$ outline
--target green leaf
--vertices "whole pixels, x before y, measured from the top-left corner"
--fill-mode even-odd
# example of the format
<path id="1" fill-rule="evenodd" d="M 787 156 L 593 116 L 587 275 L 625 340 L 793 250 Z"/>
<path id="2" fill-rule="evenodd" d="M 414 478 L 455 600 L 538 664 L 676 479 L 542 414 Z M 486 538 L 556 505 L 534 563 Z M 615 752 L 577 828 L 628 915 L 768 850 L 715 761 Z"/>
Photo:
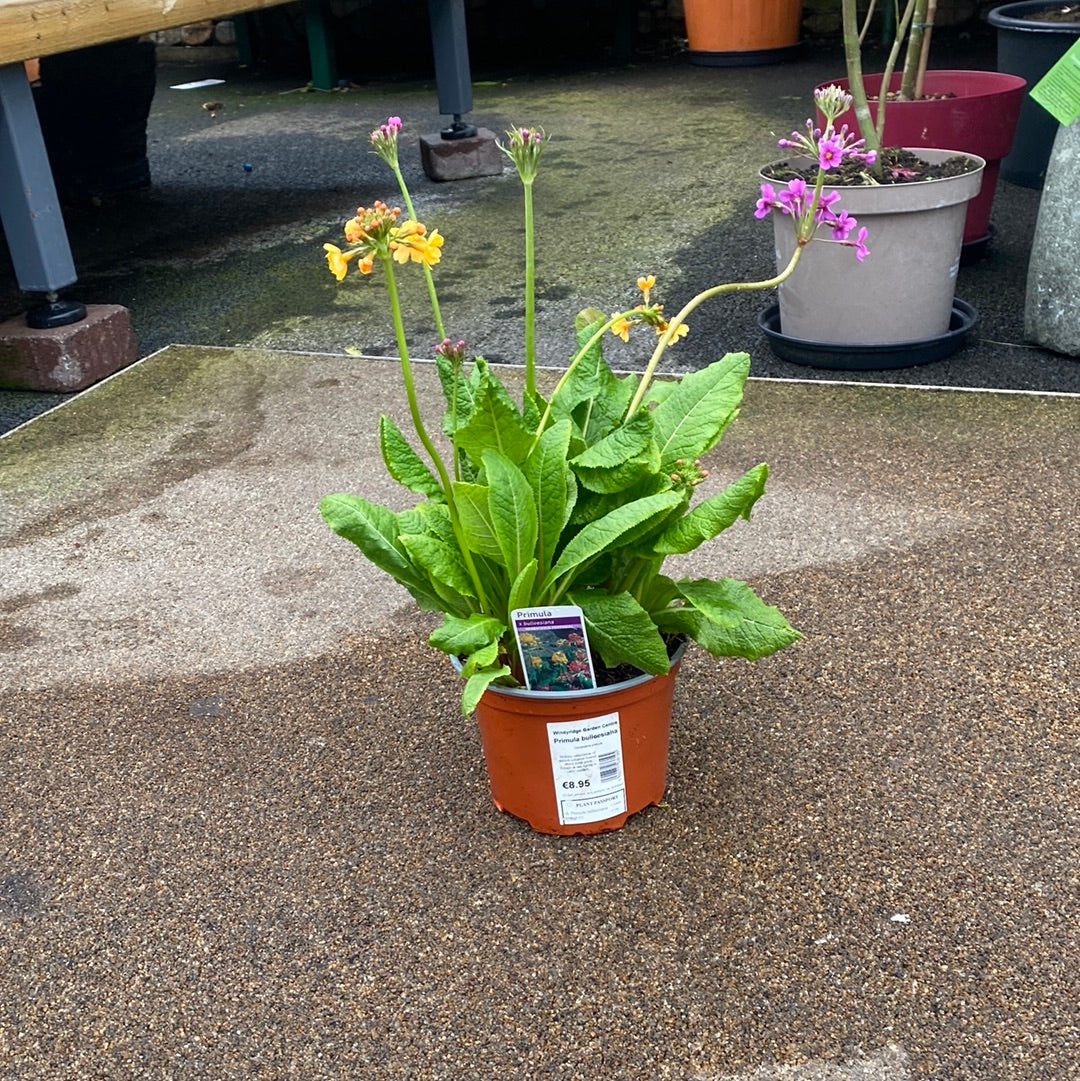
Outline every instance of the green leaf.
<path id="1" fill-rule="evenodd" d="M 534 494 L 537 516 L 537 544 L 536 551 L 541 577 L 547 572 L 554 557 L 562 531 L 568 519 L 576 494 L 576 484 L 572 473 L 567 464 L 567 456 L 572 424 L 564 418 L 545 431 L 525 462 L 524 475 Z"/>
<path id="2" fill-rule="evenodd" d="M 631 542 L 682 503 L 683 496 L 676 492 L 663 492 L 625 504 L 616 508 L 603 517 L 584 526 L 565 547 L 541 588 L 546 589 L 561 577 L 586 562 L 609 550 Z"/>
<path id="3" fill-rule="evenodd" d="M 424 573 L 417 567 L 399 539 L 399 517 L 392 511 L 352 494 L 339 493 L 325 496 L 319 503 L 321 515 L 332 530 L 358 547 L 369 561 L 391 576 L 410 592 L 422 607 L 429 610 L 441 610 L 444 605 Z"/>
<path id="4" fill-rule="evenodd" d="M 669 671 L 670 665 L 666 646 L 651 617 L 627 591 L 614 595 L 586 590 L 571 594 L 571 600 L 582 608 L 591 647 L 597 652 L 608 666 L 629 663 L 649 674 L 664 674 Z"/>
<path id="5" fill-rule="evenodd" d="M 494 376 L 489 374 L 481 382 L 468 422 L 457 431 L 458 444 L 476 464 L 482 463 L 485 451 L 496 450 L 516 465 L 523 462 L 533 442 L 533 437 L 524 424 L 516 408 L 503 387 Z"/>
<path id="6" fill-rule="evenodd" d="M 482 456 L 489 487 L 488 501 L 493 529 L 501 552 L 502 560 L 513 580 L 536 555 L 538 526 L 536 506 L 532 489 L 521 470 L 509 459 L 497 451 L 488 449 Z"/>
<path id="7" fill-rule="evenodd" d="M 420 533 L 435 536 L 449 544 L 457 544 L 448 506 L 444 503 L 423 502 L 409 511 L 400 512 L 398 516 L 399 534 Z"/>
<path id="8" fill-rule="evenodd" d="M 448 587 L 464 597 L 476 597 L 475 586 L 469 574 L 459 548 L 433 536 L 425 535 L 403 535 L 401 541 L 417 565 L 423 568 L 433 580 Z"/>
<path id="9" fill-rule="evenodd" d="M 473 712 L 484 692 L 491 683 L 503 677 L 511 675 L 510 669 L 505 665 L 479 671 L 468 677 L 465 690 L 462 697 L 462 709 L 463 715 L 467 716 Z"/>
<path id="10" fill-rule="evenodd" d="M 558 391 L 551 399 L 551 413 L 555 418 L 573 417 L 586 439 L 591 442 L 603 434 L 619 415 L 611 401 L 619 396 L 620 385 L 603 358 L 601 342 L 597 340 L 570 371 Z M 575 329 L 578 343 L 581 348 L 607 320 L 607 316 L 595 309 L 586 309 L 575 319 Z"/>
<path id="11" fill-rule="evenodd" d="M 380 449 L 388 471 L 393 478 L 414 492 L 442 502 L 444 496 L 439 482 L 409 444 L 394 421 L 386 415 L 381 415 L 379 426 Z"/>
<path id="12" fill-rule="evenodd" d="M 653 423 L 649 413 L 643 412 L 622 424 L 574 458 L 571 463 L 582 484 L 591 490 L 602 493 L 611 493 L 625 490 L 645 475 L 658 472 L 660 457 L 653 435 Z"/>
<path id="13" fill-rule="evenodd" d="M 513 582 L 509 591 L 507 603 L 507 609 L 508 613 L 520 608 L 532 607 L 536 605 L 537 599 L 534 591 L 538 572 L 538 561 L 534 558 L 524 566 Z"/>
<path id="14" fill-rule="evenodd" d="M 578 526 L 597 520 L 616 508 L 638 499 L 664 491 L 674 490 L 669 476 L 663 474 L 647 475 L 630 487 L 619 493 L 601 494 L 584 489 L 580 490 L 570 518 L 571 525 Z"/>
<path id="15" fill-rule="evenodd" d="M 502 550 L 497 540 L 489 506 L 489 489 L 487 485 L 455 482 L 453 486 L 453 494 L 461 526 L 467 545 L 472 552 L 503 562 Z"/>
<path id="16" fill-rule="evenodd" d="M 500 645 L 499 639 L 494 639 L 469 655 L 462 669 L 462 675 L 467 679 L 478 672 L 490 669 L 498 657 Z"/>
<path id="17" fill-rule="evenodd" d="M 387 572 L 396 575 L 399 571 L 407 573 L 410 569 L 409 560 L 399 546 L 397 516 L 392 511 L 356 495 L 341 493 L 325 496 L 319 503 L 320 513 L 331 529 L 360 548 L 368 559 Z"/>
<path id="18" fill-rule="evenodd" d="M 734 523 L 740 516 L 748 520 L 753 506 L 763 493 L 769 467 L 763 463 L 749 471 L 723 491 L 701 502 L 686 515 L 667 528 L 653 546 L 653 553 L 664 555 L 689 553 L 705 541 L 714 537 Z"/>
<path id="19" fill-rule="evenodd" d="M 670 378 L 656 378 L 651 382 L 646 394 L 645 399 L 646 403 L 659 403 L 665 400 L 678 387 L 678 381 Z"/>
<path id="20" fill-rule="evenodd" d="M 704 369 L 685 375 L 677 386 L 652 412 L 663 472 L 672 472 L 678 460 L 691 461 L 701 456 L 714 446 L 736 415 L 749 369 L 749 356 L 744 353 L 727 355 Z"/>
<path id="21" fill-rule="evenodd" d="M 684 580 L 676 583 L 682 596 L 702 617 L 695 635 L 697 641 L 712 654 L 720 656 L 737 656 L 752 660 L 771 654 L 797 641 L 801 636 L 775 607 L 766 605 L 745 582 L 729 579 L 714 581 L 706 579 Z"/>
<path id="22" fill-rule="evenodd" d="M 479 613 L 475 613 L 465 618 L 449 614 L 445 615 L 442 625 L 430 634 L 428 641 L 431 646 L 453 656 L 467 656 L 473 654 L 494 642 L 497 648 L 498 640 L 507 627 L 496 619 Z"/>

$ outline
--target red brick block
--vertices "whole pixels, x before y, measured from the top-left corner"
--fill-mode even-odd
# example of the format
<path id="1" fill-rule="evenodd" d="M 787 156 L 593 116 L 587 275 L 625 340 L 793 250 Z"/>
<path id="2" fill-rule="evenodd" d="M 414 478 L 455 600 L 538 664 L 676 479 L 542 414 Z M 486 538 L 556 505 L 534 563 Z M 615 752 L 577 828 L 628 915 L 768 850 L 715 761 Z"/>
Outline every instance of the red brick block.
<path id="1" fill-rule="evenodd" d="M 134 362 L 139 355 L 127 308 L 116 305 L 87 305 L 87 318 L 76 323 L 49 329 L 36 329 L 27 326 L 23 314 L 0 323 L 0 389 L 55 392 L 72 392 L 81 390 Z"/>
<path id="2" fill-rule="evenodd" d="M 494 133 L 487 129 L 479 128 L 476 136 L 460 139 L 442 139 L 440 134 L 424 134 L 419 137 L 422 167 L 429 178 L 436 181 L 450 181 L 502 174 L 504 158 L 497 145 Z"/>

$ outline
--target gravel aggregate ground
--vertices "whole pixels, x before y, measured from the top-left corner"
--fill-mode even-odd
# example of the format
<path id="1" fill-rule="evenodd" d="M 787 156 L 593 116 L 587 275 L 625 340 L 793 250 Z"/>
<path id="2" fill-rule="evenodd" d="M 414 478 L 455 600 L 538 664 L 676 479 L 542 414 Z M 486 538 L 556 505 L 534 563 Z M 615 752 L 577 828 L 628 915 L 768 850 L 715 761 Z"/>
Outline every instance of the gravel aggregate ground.
<path id="1" fill-rule="evenodd" d="M 373 419 L 380 410 L 405 418 L 391 362 L 180 346 L 168 349 L 0 440 L 0 819 L 0 1071 L 15 1081 L 302 1078 L 756 1081 L 1056 1081 L 1080 1076 L 1077 1010 L 1080 660 L 1075 569 L 1078 397 L 758 381 L 711 467 L 716 481 L 768 459 L 772 486 L 753 516 L 696 563 L 699 572 L 745 575 L 805 633 L 802 643 L 754 666 L 690 651 L 678 679 L 667 799 L 611 835 L 566 840 L 541 836 L 491 806 L 476 728 L 458 716 L 456 679 L 424 641 L 431 624 L 317 520 L 315 499 L 343 487 L 383 496 Z M 431 369 L 419 367 L 424 403 L 437 393 Z"/>

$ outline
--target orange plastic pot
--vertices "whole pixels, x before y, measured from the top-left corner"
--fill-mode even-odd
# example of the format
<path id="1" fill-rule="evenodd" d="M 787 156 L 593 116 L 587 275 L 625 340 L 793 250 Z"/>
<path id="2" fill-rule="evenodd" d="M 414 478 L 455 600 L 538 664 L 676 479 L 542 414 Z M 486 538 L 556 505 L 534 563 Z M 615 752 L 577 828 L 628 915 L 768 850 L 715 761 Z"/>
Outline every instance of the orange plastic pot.
<path id="1" fill-rule="evenodd" d="M 710 66 L 744 66 L 776 62 L 787 58 L 798 48 L 801 32 L 802 0 L 683 0 L 690 59 L 692 63 Z"/>
<path id="2" fill-rule="evenodd" d="M 493 801 L 498 809 L 524 820 L 537 832 L 559 835 L 593 834 L 620 828 L 630 815 L 662 800 L 665 791 L 674 682 L 681 657 L 679 653 L 666 676 L 641 676 L 626 682 L 592 690 L 564 692 L 541 692 L 491 687 L 483 694 L 476 711 Z"/>

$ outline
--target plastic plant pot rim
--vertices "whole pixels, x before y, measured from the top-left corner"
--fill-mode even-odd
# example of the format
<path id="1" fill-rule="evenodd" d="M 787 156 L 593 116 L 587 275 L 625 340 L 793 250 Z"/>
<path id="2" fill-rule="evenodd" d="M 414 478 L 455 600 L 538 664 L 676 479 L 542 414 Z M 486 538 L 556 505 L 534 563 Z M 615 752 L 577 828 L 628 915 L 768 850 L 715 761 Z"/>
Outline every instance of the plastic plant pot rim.
<path id="1" fill-rule="evenodd" d="M 542 700 L 548 702 L 557 699 L 572 700 L 596 697 L 618 690 L 624 690 L 639 686 L 651 680 L 662 677 L 647 673 L 643 673 L 630 679 L 599 687 L 566 691 L 537 691 L 520 688 L 505 687 L 492 684 L 486 690 L 502 695 L 519 698 Z M 689 640 L 684 638 L 670 657 L 671 669 L 680 662 L 689 644 Z M 455 656 L 450 656 L 450 660 L 456 672 L 460 674 L 463 666 L 460 660 Z"/>
<path id="2" fill-rule="evenodd" d="M 1019 0 L 1019 2 L 1005 4 L 991 10 L 987 16 L 988 22 L 995 28 L 1036 33 L 1053 33 L 1080 36 L 1080 22 L 1073 23 L 1030 19 L 1026 15 L 1049 8 L 1069 6 L 1063 3 L 1055 5 L 1051 0 Z"/>

